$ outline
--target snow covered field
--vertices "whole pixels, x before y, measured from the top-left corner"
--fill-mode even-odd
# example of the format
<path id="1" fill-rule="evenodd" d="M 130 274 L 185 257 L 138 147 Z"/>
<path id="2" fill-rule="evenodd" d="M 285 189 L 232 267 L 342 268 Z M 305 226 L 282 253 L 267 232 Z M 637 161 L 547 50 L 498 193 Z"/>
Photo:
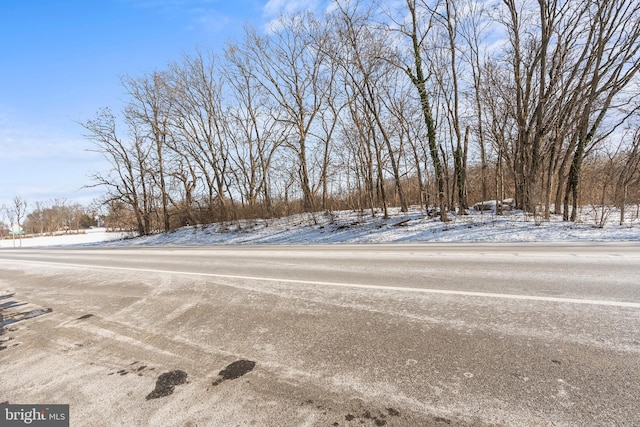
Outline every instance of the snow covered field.
<path id="1" fill-rule="evenodd" d="M 610 211 L 603 227 L 598 227 L 600 212 L 593 209 L 585 209 L 579 223 L 564 222 L 560 216 L 553 216 L 551 220 L 546 222 L 520 211 L 511 211 L 499 216 L 489 212 L 482 213 L 473 211 L 467 216 L 452 216 L 452 222 L 443 223 L 436 219 L 428 219 L 418 208 L 402 214 L 398 209 L 390 209 L 390 219 L 384 220 L 380 212 L 373 218 L 369 212 L 361 213 L 349 211 L 295 215 L 279 219 L 239 221 L 216 224 L 185 227 L 169 233 L 136 238 L 126 233 L 108 233 L 103 229 L 87 230 L 86 234 L 28 238 L 22 239 L 22 247 L 86 245 L 127 246 L 131 245 L 156 246 L 180 246 L 258 244 L 288 244 L 387 243 L 458 242 L 569 242 L 640 241 L 640 221 L 635 215 L 635 210 L 628 214 L 626 224 L 622 226 L 618 225 L 619 215 L 618 211 Z M 19 241 L 0 240 L 0 248 L 19 247 Z"/>
<path id="2" fill-rule="evenodd" d="M 0 248 L 40 247 L 51 246 L 66 246 L 75 245 L 100 244 L 115 240 L 122 239 L 128 235 L 120 232 L 112 233 L 107 233 L 105 228 L 97 228 L 85 230 L 79 234 L 65 234 L 53 236 L 25 237 L 21 239 L 17 236 L 14 239 L 10 237 L 0 240 Z"/>

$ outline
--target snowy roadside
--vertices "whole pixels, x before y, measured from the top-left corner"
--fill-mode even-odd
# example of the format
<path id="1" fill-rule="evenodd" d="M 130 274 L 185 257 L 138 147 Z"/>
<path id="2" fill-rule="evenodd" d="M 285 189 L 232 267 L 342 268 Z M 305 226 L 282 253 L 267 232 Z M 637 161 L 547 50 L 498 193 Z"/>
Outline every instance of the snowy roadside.
<path id="1" fill-rule="evenodd" d="M 621 226 L 616 223 L 619 219 L 617 212 L 611 212 L 603 228 L 598 226 L 595 217 L 586 214 L 579 223 L 564 222 L 560 216 L 553 216 L 549 222 L 518 211 L 507 212 L 503 215 L 473 211 L 467 216 L 452 216 L 452 221 L 446 224 L 437 219 L 428 219 L 418 208 L 404 214 L 397 209 L 390 209 L 390 219 L 382 219 L 382 213 L 373 218 L 370 213 L 361 213 L 349 211 L 295 215 L 284 218 L 265 220 L 236 221 L 219 224 L 201 225 L 181 228 L 171 232 L 133 238 L 127 233 L 108 233 L 102 228 L 88 230 L 83 234 L 74 234 L 50 237 L 35 237 L 22 240 L 22 247 L 69 246 L 193 246 L 259 244 L 324 244 L 462 242 L 510 243 L 525 242 L 613 242 L 617 241 L 640 242 L 640 219 L 634 217 Z M 0 240 L 0 248 L 11 248 L 21 246 L 18 240 Z"/>
<path id="2" fill-rule="evenodd" d="M 108 233 L 103 229 L 88 230 L 86 234 L 31 238 L 22 240 L 22 247 L 65 246 L 193 246 L 259 244 L 349 244 L 372 243 L 481 242 L 496 243 L 539 242 L 640 242 L 640 219 L 629 219 L 624 226 L 617 225 L 618 217 L 617 212 L 611 212 L 603 228 L 598 226 L 595 217 L 587 215 L 578 223 L 564 222 L 560 216 L 553 216 L 549 222 L 518 211 L 507 212 L 503 215 L 496 215 L 490 212 L 481 213 L 474 211 L 465 216 L 452 216 L 452 222 L 446 223 L 426 217 L 418 208 L 402 214 L 398 209 L 390 209 L 390 219 L 383 219 L 381 213 L 376 216 L 349 211 L 295 215 L 279 219 L 238 221 L 216 224 L 184 227 L 171 232 L 136 238 L 127 238 L 126 233 Z M 12 240 L 2 240 L 0 244 L 2 248 L 14 247 Z"/>
<path id="3" fill-rule="evenodd" d="M 174 232 L 121 241 L 112 241 L 108 245 L 174 245 L 179 246 L 233 244 L 293 244 L 388 243 L 457 242 L 559 242 L 593 241 L 640 241 L 640 221 L 622 226 L 609 223 L 603 228 L 596 227 L 593 222 L 574 223 L 566 222 L 557 217 L 548 222 L 540 222 L 519 212 L 511 212 L 501 216 L 476 212 L 466 216 L 453 216 L 451 222 L 443 223 L 437 219 L 428 219 L 418 210 L 404 214 L 394 209 L 387 221 L 380 215 L 376 217 L 345 211 L 329 214 L 297 215 L 281 219 L 248 221 L 182 228 Z"/>

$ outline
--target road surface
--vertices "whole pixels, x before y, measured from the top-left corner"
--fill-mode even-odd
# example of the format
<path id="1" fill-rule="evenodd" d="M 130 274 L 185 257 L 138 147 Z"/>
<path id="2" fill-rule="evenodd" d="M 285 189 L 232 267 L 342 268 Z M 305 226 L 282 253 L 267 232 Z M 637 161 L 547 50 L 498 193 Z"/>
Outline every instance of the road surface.
<path id="1" fill-rule="evenodd" d="M 101 248 L 0 250 L 0 403 L 69 403 L 72 426 L 170 425 L 263 426 L 640 425 L 640 244 L 489 245 L 428 244 L 418 245 L 253 246 L 247 247 L 105 249 Z"/>

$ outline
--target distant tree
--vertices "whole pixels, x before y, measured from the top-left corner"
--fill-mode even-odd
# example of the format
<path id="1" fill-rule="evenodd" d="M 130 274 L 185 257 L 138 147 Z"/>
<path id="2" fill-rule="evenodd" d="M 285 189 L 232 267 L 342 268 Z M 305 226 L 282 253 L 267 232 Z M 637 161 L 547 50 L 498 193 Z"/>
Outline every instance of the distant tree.
<path id="1" fill-rule="evenodd" d="M 121 231 L 125 230 L 130 231 L 136 230 L 137 226 L 137 218 L 130 206 L 126 203 L 120 200 L 111 200 L 102 205 L 106 207 L 106 213 L 104 216 L 105 226 L 108 230 L 115 231 Z"/>
<path id="2" fill-rule="evenodd" d="M 28 205 L 27 201 L 20 196 L 15 196 L 13 199 L 12 204 L 9 210 L 9 214 L 11 219 L 12 226 L 17 226 L 19 231 L 22 227 L 22 222 L 25 216 Z"/>
<path id="3" fill-rule="evenodd" d="M 85 229 L 89 228 L 94 227 L 98 224 L 97 223 L 95 216 L 93 216 L 87 213 L 83 213 L 80 217 L 78 221 L 79 226 L 81 229 Z"/>
<path id="4" fill-rule="evenodd" d="M 29 214 L 27 216 L 25 227 L 31 233 L 37 233 L 41 235 L 45 233 L 46 227 L 45 220 L 45 207 L 42 201 L 35 201 L 35 209 Z"/>
<path id="5" fill-rule="evenodd" d="M 35 208 L 27 215 L 24 223 L 24 227 L 29 233 L 36 234 L 50 234 L 62 231 L 78 230 L 95 225 L 95 219 L 87 214 L 85 208 L 79 204 L 75 203 L 70 203 L 65 199 L 56 199 L 46 202 L 38 201 L 34 203 Z"/>

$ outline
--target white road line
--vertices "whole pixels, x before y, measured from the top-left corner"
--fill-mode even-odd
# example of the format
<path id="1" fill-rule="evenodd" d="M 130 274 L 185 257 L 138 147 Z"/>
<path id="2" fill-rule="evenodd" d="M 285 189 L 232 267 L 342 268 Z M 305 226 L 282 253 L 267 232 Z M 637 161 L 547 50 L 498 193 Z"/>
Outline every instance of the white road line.
<path id="1" fill-rule="evenodd" d="M 12 260 L 13 263 L 19 262 L 57 267 L 90 268 L 109 270 L 164 274 L 218 278 L 296 284 L 315 285 L 362 289 L 385 290 L 432 294 L 452 295 L 519 300 L 580 304 L 635 308 L 640 308 L 640 303 L 617 301 L 553 297 L 495 293 L 421 288 L 377 285 L 371 285 L 347 283 L 306 280 L 273 278 L 237 275 L 155 269 L 80 264 L 19 260 Z"/>

